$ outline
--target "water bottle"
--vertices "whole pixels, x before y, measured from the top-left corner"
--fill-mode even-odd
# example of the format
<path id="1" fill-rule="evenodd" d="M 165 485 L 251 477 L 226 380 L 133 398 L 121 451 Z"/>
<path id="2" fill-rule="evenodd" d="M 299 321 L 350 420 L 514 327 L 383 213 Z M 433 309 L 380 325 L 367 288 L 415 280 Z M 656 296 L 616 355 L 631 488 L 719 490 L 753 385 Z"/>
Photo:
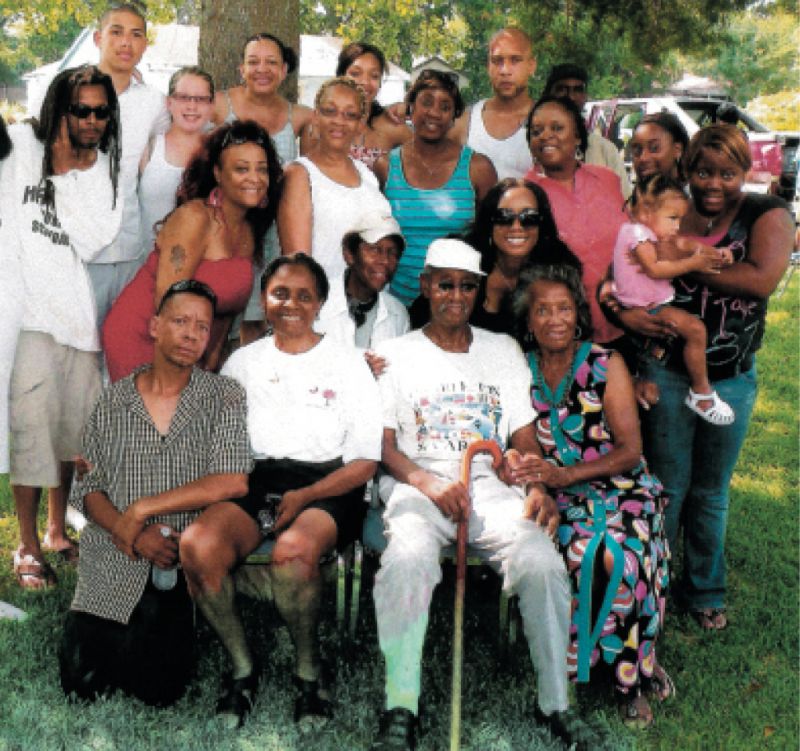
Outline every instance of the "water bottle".
<path id="1" fill-rule="evenodd" d="M 160 568 L 153 564 L 151 577 L 153 584 L 157 590 L 167 591 L 173 589 L 177 583 L 177 565 L 167 569 Z M 160 534 L 165 538 L 169 538 L 171 534 L 170 528 L 162 525 L 159 529 Z"/>

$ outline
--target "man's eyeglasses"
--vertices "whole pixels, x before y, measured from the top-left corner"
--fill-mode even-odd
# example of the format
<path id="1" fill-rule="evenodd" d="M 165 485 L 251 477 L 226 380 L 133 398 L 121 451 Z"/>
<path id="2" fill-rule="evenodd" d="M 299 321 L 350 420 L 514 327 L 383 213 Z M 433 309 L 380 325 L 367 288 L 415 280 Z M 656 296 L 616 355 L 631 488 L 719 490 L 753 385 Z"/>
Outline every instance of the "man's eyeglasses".
<path id="1" fill-rule="evenodd" d="M 586 92 L 586 84 L 584 83 L 574 85 L 562 84 L 556 84 L 553 88 L 554 95 L 559 96 L 568 96 L 572 94 L 582 94 Z"/>
<path id="2" fill-rule="evenodd" d="M 492 224 L 502 226 L 512 226 L 515 220 L 518 220 L 521 227 L 525 228 L 538 227 L 541 223 L 541 215 L 537 210 L 529 208 L 516 212 L 511 209 L 505 208 L 498 208 L 495 212 L 492 218 Z"/>
<path id="3" fill-rule="evenodd" d="M 466 281 L 462 282 L 457 285 L 453 282 L 447 281 L 440 281 L 436 283 L 436 287 L 443 293 L 451 293 L 458 287 L 459 291 L 464 295 L 471 294 L 477 291 L 479 284 L 475 282 Z"/>
<path id="4" fill-rule="evenodd" d="M 96 120 L 108 120 L 111 114 L 111 108 L 106 104 L 93 107 L 81 104 L 70 104 L 68 108 L 68 113 L 79 119 L 87 119 L 93 114 Z"/>
<path id="5" fill-rule="evenodd" d="M 214 100 L 210 95 L 202 96 L 182 94 L 177 93 L 170 95 L 172 99 L 180 103 L 186 104 L 190 102 L 196 104 L 209 104 Z"/>
<path id="6" fill-rule="evenodd" d="M 393 241 L 387 245 L 382 245 L 378 243 L 368 243 L 365 241 L 360 244 L 360 250 L 362 254 L 375 258 L 398 259 L 402 252 L 397 243 Z"/>

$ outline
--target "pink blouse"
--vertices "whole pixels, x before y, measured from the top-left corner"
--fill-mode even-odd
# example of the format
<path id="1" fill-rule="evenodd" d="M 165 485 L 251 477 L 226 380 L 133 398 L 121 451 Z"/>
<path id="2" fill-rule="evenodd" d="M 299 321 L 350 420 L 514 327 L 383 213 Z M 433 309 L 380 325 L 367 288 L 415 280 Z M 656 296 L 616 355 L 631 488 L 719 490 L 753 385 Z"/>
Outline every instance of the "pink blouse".
<path id="1" fill-rule="evenodd" d="M 596 291 L 599 284 L 606 276 L 613 257 L 613 252 L 618 232 L 627 219 L 623 209 L 624 199 L 621 191 L 619 177 L 610 169 L 595 165 L 581 165 L 575 173 L 573 191 L 532 169 L 524 177 L 544 188 L 548 196 L 560 238 L 565 242 L 581 261 L 583 265 L 583 280 L 590 308 L 595 342 L 606 343 L 622 335 L 622 331 L 606 319 L 596 299 Z"/>

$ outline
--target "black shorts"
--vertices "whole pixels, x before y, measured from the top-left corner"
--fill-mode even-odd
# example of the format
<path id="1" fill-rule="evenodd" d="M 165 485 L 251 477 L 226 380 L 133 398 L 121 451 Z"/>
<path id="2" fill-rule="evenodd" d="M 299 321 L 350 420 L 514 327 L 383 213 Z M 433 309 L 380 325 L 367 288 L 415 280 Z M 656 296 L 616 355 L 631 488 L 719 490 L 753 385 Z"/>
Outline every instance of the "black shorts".
<path id="1" fill-rule="evenodd" d="M 246 496 L 230 501 L 240 507 L 254 519 L 265 537 L 272 533 L 262 527 L 262 519 L 271 509 L 271 503 L 267 497 L 306 487 L 325 477 L 344 465 L 340 458 L 325 462 L 304 462 L 286 459 L 256 460 L 255 466 L 249 477 L 249 490 Z M 323 510 L 332 518 L 337 528 L 337 549 L 344 550 L 356 539 L 360 537 L 367 506 L 364 499 L 365 486 L 362 485 L 344 495 L 313 501 L 305 507 Z"/>

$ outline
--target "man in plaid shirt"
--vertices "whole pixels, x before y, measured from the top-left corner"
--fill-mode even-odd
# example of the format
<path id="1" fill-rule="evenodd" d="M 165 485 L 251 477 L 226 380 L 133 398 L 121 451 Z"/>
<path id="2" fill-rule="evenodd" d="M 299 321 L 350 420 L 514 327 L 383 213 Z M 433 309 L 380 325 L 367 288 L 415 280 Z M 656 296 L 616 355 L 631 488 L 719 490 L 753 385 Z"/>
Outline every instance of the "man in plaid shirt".
<path id="1" fill-rule="evenodd" d="M 206 348 L 216 303 L 214 293 L 203 283 L 186 279 L 168 288 L 150 325 L 155 344 L 154 362 L 113 385 L 101 396 L 84 432 L 83 449 L 89 470 L 73 489 L 71 501 L 91 519 L 82 535 L 78 583 L 66 623 L 60 651 L 61 683 L 66 694 L 89 699 L 119 688 L 153 705 L 166 705 L 181 697 L 194 669 L 193 609 L 182 572 L 172 575 L 177 559 L 180 534 L 207 505 L 246 494 L 252 462 L 246 424 L 245 391 L 234 381 L 195 368 Z"/>

